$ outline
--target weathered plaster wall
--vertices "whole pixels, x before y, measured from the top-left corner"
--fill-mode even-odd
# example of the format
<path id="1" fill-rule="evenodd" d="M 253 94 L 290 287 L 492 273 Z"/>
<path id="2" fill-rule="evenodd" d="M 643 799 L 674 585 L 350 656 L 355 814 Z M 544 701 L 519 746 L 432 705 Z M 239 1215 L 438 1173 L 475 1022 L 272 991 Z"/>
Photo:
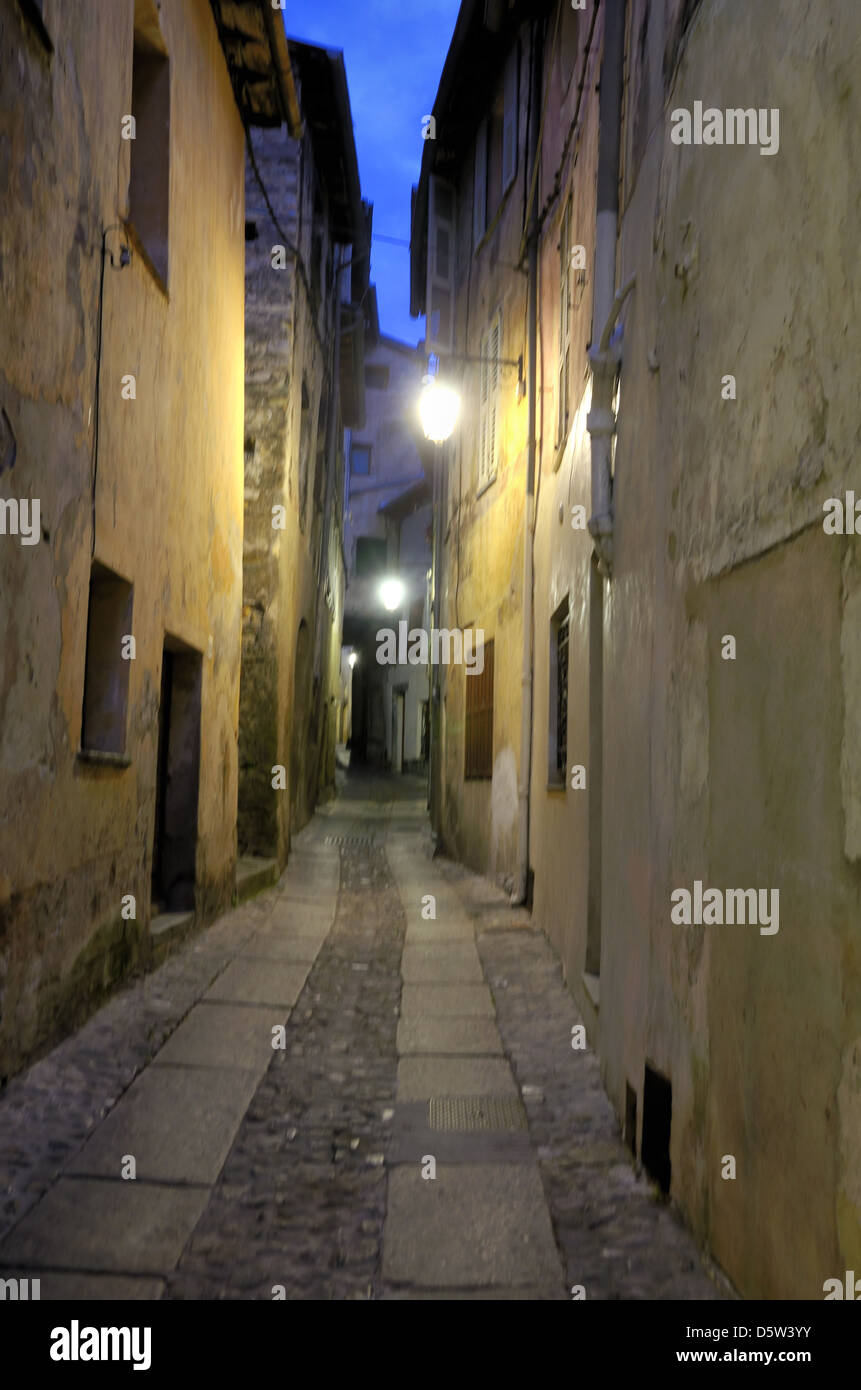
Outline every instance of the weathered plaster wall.
<path id="1" fill-rule="evenodd" d="M 859 920 L 859 567 L 856 538 L 823 534 L 823 501 L 856 487 L 857 409 L 851 363 L 858 357 L 856 228 L 860 213 L 849 142 L 857 124 L 861 15 L 850 3 L 814 11 L 787 2 L 759 8 L 706 0 L 698 7 L 634 0 L 629 9 L 617 284 L 636 272 L 637 285 L 626 309 L 614 482 L 615 558 L 604 619 L 604 786 L 600 1008 L 595 1010 L 584 987 L 589 830 L 587 792 L 547 792 L 548 629 L 551 615 L 567 591 L 571 603 L 568 762 L 588 763 L 588 540 L 558 520 L 559 507 L 589 503 L 588 388 L 556 474 L 547 419 L 556 420 L 558 229 L 547 225 L 542 260 L 543 464 L 536 542 L 536 659 L 531 838 L 536 917 L 561 949 L 566 972 L 599 1047 L 606 1085 L 622 1119 L 628 1082 L 638 1094 L 638 1153 L 643 1138 L 643 1069 L 647 1062 L 672 1080 L 672 1196 L 744 1296 L 821 1298 L 823 1282 L 861 1260 L 861 1146 L 857 927 Z M 780 150 L 766 157 L 756 147 L 676 146 L 670 142 L 670 112 L 700 100 L 705 106 L 779 109 Z M 697 880 L 714 887 L 778 889 L 781 929 L 768 937 L 755 926 L 674 926 L 669 894 Z M 588 248 L 582 314 L 590 316 L 597 101 L 590 76 L 573 187 L 574 239 Z M 721 378 L 735 375 L 737 400 L 721 399 Z M 736 636 L 736 661 L 721 659 L 723 635 Z M 591 333 L 585 316 L 574 331 L 578 354 Z M 726 1154 L 737 1158 L 736 1181 L 720 1177 Z M 552 123 L 546 134 L 544 168 L 554 170 Z"/>
<path id="2" fill-rule="evenodd" d="M 530 820 L 530 863 L 534 873 L 533 919 L 545 929 L 560 955 L 566 978 L 590 1025 L 595 1019 L 581 979 L 586 957 L 591 776 L 589 770 L 589 622 L 591 537 L 577 523 L 591 515 L 591 457 L 586 421 L 592 394 L 585 351 L 591 335 L 598 121 L 597 102 L 588 98 L 581 102 L 578 128 L 565 149 L 565 138 L 577 111 L 578 90 L 585 63 L 587 92 L 594 91 L 599 76 L 603 19 L 599 14 L 589 47 L 589 25 L 578 17 L 576 61 L 562 64 L 562 54 L 549 44 L 545 59 L 551 101 L 559 105 L 559 121 L 546 123 L 539 202 L 547 210 L 540 241 L 540 297 L 539 314 L 541 389 L 538 418 L 540 475 L 534 551 L 534 653 L 533 732 Z M 567 596 L 569 603 L 567 774 L 564 789 L 548 786 L 551 619 Z M 566 438 L 557 440 L 561 223 L 569 198 L 571 205 L 570 243 L 584 247 L 585 271 L 581 285 L 576 269 L 571 271 L 571 426 Z M 572 788 L 570 770 L 574 764 L 586 767 L 586 789 Z"/>
<path id="3" fill-rule="evenodd" d="M 446 449 L 447 497 L 441 595 L 442 627 L 479 629 L 494 646 L 493 777 L 465 781 L 464 711 L 466 677 L 463 666 L 444 669 L 442 724 L 444 742 L 441 799 L 443 841 L 452 853 L 473 867 L 512 887 L 517 869 L 517 815 L 522 703 L 522 613 L 527 435 L 527 402 L 517 400 L 517 371 L 505 366 L 500 371 L 496 480 L 478 489 L 480 367 L 471 363 L 462 367 L 462 410 L 451 448 Z M 472 245 L 473 151 L 463 163 L 458 189 L 455 351 L 478 357 L 482 339 L 498 309 L 502 319 L 501 358 L 526 360 L 526 277 L 510 271 L 520 255 L 526 155 L 525 149 L 528 84 L 528 46 L 525 41 L 521 66 L 517 174 L 497 209 L 488 209 L 488 229 L 477 248 Z"/>
<path id="4" fill-rule="evenodd" d="M 99 3 L 44 6 L 55 53 L 42 50 L 11 0 L 0 7 L 3 100 L 0 106 L 0 271 L 5 309 L 0 362 L 0 399 L 18 438 L 17 460 L 0 479 L 1 495 L 41 499 L 42 541 L 29 549 L 0 537 L 0 769 L 0 982 L 0 1074 L 6 1074 L 88 1009 L 92 999 L 147 952 L 160 672 L 165 631 L 194 647 L 203 657 L 201 764 L 197 859 L 197 913 L 205 919 L 230 900 L 234 873 L 242 516 L 243 248 L 242 129 L 209 5 L 203 0 L 165 0 L 159 13 L 171 66 L 170 265 L 167 297 L 139 256 L 123 272 L 105 272 L 96 557 L 134 584 L 133 632 L 137 650 L 130 669 L 125 768 L 95 767 L 76 759 L 81 721 L 91 540 L 91 459 L 101 230 L 128 215 L 129 146 L 120 139 L 121 117 L 130 111 L 133 3 L 122 4 L 108 26 Z M 119 918 L 123 894 L 137 898 L 136 921 Z M 121 378 L 136 376 L 136 400 L 121 399 Z"/>
<path id="5" fill-rule="evenodd" d="M 857 122 L 857 86 L 849 74 L 859 46 L 859 17 L 850 5 L 800 16 L 788 3 L 770 11 L 704 2 L 680 46 L 665 7 L 637 0 L 630 13 L 618 284 L 638 273 L 626 320 L 615 467 L 615 566 L 605 611 L 603 901 L 598 1039 L 607 1086 L 621 1116 L 627 1080 L 638 1092 L 640 1144 L 645 1061 L 672 1079 L 672 1194 L 745 1295 L 821 1297 L 823 1280 L 858 1260 L 857 1015 L 851 1009 L 859 887 L 855 833 L 858 786 L 851 752 L 858 702 L 850 683 L 858 644 L 854 541 L 822 534 L 822 502 L 851 486 L 857 424 L 847 363 L 858 353 L 858 331 L 849 310 L 857 280 L 849 230 L 859 219 L 847 134 Z M 718 107 L 780 108 L 780 150 L 770 157 L 751 147 L 676 147 L 669 140 L 669 112 L 699 100 Z M 721 888 L 763 886 L 780 890 L 780 933 L 763 937 L 755 926 L 676 927 L 670 923 L 670 892 L 697 879 Z M 583 726 L 575 707 L 588 659 L 582 559 L 560 574 L 549 555 L 537 586 L 544 624 L 566 585 L 572 592 L 570 763 Z M 575 993 L 585 954 L 581 884 L 572 932 L 552 925 L 559 910 L 536 874 L 536 904 L 560 936 Z M 536 778 L 543 764 L 541 723 L 546 693 L 537 689 Z M 549 540 L 557 498 L 547 491 L 539 525 Z M 737 661 L 721 660 L 723 634 L 737 637 Z M 721 1179 L 722 1155 L 737 1157 L 737 1181 Z M 723 374 L 736 375 L 737 400 L 721 400 Z M 668 49 L 680 61 L 671 92 L 666 89 Z"/>

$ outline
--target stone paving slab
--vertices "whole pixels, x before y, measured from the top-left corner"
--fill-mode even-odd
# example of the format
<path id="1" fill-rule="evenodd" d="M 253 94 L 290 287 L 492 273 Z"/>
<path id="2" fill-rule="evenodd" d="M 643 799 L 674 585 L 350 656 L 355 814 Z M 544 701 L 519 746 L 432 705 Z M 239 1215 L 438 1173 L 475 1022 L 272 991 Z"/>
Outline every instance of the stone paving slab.
<path id="1" fill-rule="evenodd" d="M 383 1250 L 383 1278 L 386 1283 L 408 1283 L 418 1287 L 472 1285 L 562 1285 L 563 1273 L 538 1172 L 533 1165 L 439 1166 L 435 1180 L 423 1180 L 419 1167 L 397 1168 L 390 1174 L 388 1211 Z"/>
<path id="2" fill-rule="evenodd" d="M 214 1002 L 197 1004 L 154 1059 L 155 1066 L 166 1063 L 217 1068 L 236 1068 L 256 1070 L 258 1075 L 272 1058 L 272 1027 L 285 1022 L 287 1011 L 283 1008 Z"/>
<path id="3" fill-rule="evenodd" d="M 260 1071 L 160 1065 L 140 1075 L 69 1166 L 68 1173 L 120 1177 L 123 1156 L 132 1154 L 136 1161 L 136 1180 L 169 1182 L 214 1183 L 256 1088 Z"/>
<path id="4" fill-rule="evenodd" d="M 493 1019 L 489 1017 L 465 1018 L 433 1018 L 425 1016 L 413 1016 L 408 1019 L 401 1019 L 397 1033 L 397 1047 L 399 1055 L 422 1053 L 435 1054 L 502 1054 L 502 1047 L 500 1037 Z"/>
<path id="5" fill-rule="evenodd" d="M 405 984 L 452 983 L 467 984 L 484 984 L 484 978 L 477 952 L 473 944 L 448 941 L 429 945 L 407 945 L 404 950 L 401 966 L 401 971 Z"/>
<path id="6" fill-rule="evenodd" d="M 220 975 L 204 996 L 204 1001 L 236 1002 L 287 1007 L 292 1007 L 304 984 L 309 970 L 305 967 L 284 961 L 254 957 L 246 950 L 240 958 L 232 962 Z"/>
<path id="7" fill-rule="evenodd" d="M 164 1280 L 147 1277 L 135 1277 L 119 1275 L 102 1275 L 45 1271 L 41 1275 L 41 1301 L 133 1301 L 137 1300 L 158 1301 L 162 1296 L 165 1286 Z"/>
<path id="8" fill-rule="evenodd" d="M 209 1193 L 205 1187 L 171 1187 L 135 1181 L 62 1178 L 48 1191 L 34 1210 L 28 1213 L 0 1247 L 0 1260 L 7 1269 L 55 1268 L 157 1275 L 173 1269 L 204 1209 Z"/>
<path id="9" fill-rule="evenodd" d="M 387 1301 L 565 1301 L 567 1296 L 556 1284 L 546 1287 L 510 1288 L 495 1288 L 471 1289 L 467 1288 L 407 1289 L 390 1288 L 382 1290 L 381 1299 Z"/>
<path id="10" fill-rule="evenodd" d="M 483 984 L 405 984 L 402 993 L 402 1013 L 405 1020 L 424 1016 L 440 1018 L 469 1017 L 494 1017 L 494 1005 L 489 989 Z"/>
<path id="11" fill-rule="evenodd" d="M 410 947 L 429 945 L 438 942 L 474 943 L 475 935 L 472 923 L 461 914 L 447 920 L 443 918 L 433 921 L 418 921 L 408 922 L 406 933 L 406 945 Z"/>
<path id="12" fill-rule="evenodd" d="M 282 928 L 272 929 L 264 928 L 250 939 L 247 948 L 247 956 L 290 962 L 294 964 L 310 966 L 314 962 L 324 938 L 320 937 L 295 937 L 286 933 Z"/>
<path id="13" fill-rule="evenodd" d="M 504 1059 L 492 1057 L 474 1058 L 470 1057 L 417 1055 L 401 1057 L 398 1066 L 398 1102 L 404 1102 L 428 1099 L 432 1096 L 507 1095 L 516 1097 L 519 1092 L 508 1064 Z"/>
<path id="14" fill-rule="evenodd" d="M 279 894 L 276 887 L 225 915 L 188 942 L 150 974 L 134 981 L 112 998 L 79 1029 L 44 1058 L 12 1080 L 0 1098 L 0 1238 L 34 1204 L 135 1077 L 145 1067 L 217 975 L 267 919 Z"/>

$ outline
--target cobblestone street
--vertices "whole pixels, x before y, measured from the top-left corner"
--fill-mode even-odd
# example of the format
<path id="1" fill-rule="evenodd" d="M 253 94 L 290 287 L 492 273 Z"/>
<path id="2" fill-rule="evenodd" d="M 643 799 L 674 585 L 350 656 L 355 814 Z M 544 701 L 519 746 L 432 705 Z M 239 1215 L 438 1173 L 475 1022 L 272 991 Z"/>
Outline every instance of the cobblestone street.
<path id="1" fill-rule="evenodd" d="M 42 1298 L 290 1299 L 477 1298 L 567 1299 L 579 1284 L 588 1299 L 712 1299 L 725 1296 L 675 1215 L 635 1167 L 621 1140 L 592 1052 L 571 1049 L 571 1029 L 579 1020 L 552 950 L 523 909 L 512 910 L 500 889 L 445 859 L 433 858 L 419 779 L 352 779 L 298 837 L 279 885 L 226 915 L 116 997 L 72 1037 L 12 1082 L 0 1101 L 1 1277 L 39 1277 Z"/>

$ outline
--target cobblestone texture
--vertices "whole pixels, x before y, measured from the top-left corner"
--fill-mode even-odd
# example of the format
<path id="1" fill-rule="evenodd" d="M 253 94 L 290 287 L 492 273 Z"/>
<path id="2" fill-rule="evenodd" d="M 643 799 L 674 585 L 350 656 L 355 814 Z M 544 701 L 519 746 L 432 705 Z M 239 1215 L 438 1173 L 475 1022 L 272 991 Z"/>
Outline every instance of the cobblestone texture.
<path id="1" fill-rule="evenodd" d="M 381 847 L 347 846 L 341 849 L 341 890 L 337 916 L 287 1024 L 286 1051 L 276 1053 L 242 1125 L 215 1191 L 164 1297 L 179 1299 L 272 1298 L 273 1285 L 284 1285 L 287 1299 L 370 1299 L 378 1296 L 382 1232 L 386 1208 L 385 1157 L 397 1076 L 396 1033 L 401 983 L 399 970 L 405 923 Z M 357 835 L 356 822 L 331 822 L 327 833 Z"/>
<path id="2" fill-rule="evenodd" d="M 713 1300 L 732 1295 L 722 1275 L 701 1257 L 690 1233 L 642 1171 L 637 1171 L 602 1083 L 598 1062 L 592 1050 L 571 1050 L 571 1029 L 583 1021 L 563 981 L 561 966 L 544 934 L 530 927 L 526 912 L 516 913 L 517 927 L 506 929 L 506 900 L 490 885 L 449 862 L 436 861 L 443 875 L 471 905 L 479 927 L 476 944 L 494 1000 L 504 1048 L 522 1093 L 556 1237 L 566 1265 L 568 1286 L 583 1285 L 587 1299 Z"/>
<path id="3" fill-rule="evenodd" d="M 217 1183 L 163 1295 L 173 1299 L 272 1299 L 274 1286 L 283 1284 L 287 1299 L 375 1299 L 381 1297 L 381 1250 L 387 1202 L 386 1158 L 396 1097 L 398 1023 L 405 921 L 401 901 L 385 857 L 385 833 L 397 829 L 415 834 L 416 855 L 425 855 L 427 838 L 414 778 L 397 785 L 382 779 L 353 783 L 303 831 L 302 840 L 340 842 L 340 891 L 336 916 L 286 1025 L 286 1050 L 275 1052 L 240 1127 Z M 481 963 L 493 994 L 503 1046 L 523 1097 L 556 1240 L 570 1285 L 584 1284 L 587 1299 L 713 1299 L 732 1294 L 701 1258 L 688 1231 L 631 1161 L 592 1053 L 571 1051 L 571 1028 L 581 1022 L 552 949 L 523 908 L 513 912 L 497 887 L 440 857 L 432 870 L 454 889 L 474 924 Z M 237 909 L 185 945 L 150 976 L 128 987 L 67 1041 L 10 1084 L 0 1099 L 0 1237 L 35 1202 L 221 971 L 266 920 L 280 892 L 277 887 Z"/>

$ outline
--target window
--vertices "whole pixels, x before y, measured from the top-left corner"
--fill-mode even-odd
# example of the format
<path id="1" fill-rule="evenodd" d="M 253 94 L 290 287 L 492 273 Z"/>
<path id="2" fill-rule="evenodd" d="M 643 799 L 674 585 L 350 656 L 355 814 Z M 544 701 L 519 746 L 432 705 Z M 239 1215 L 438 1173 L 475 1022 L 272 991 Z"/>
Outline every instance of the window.
<path id="1" fill-rule="evenodd" d="M 306 509 L 312 445 L 311 403 L 306 378 L 302 378 L 301 397 L 300 436 L 298 489 L 299 505 L 299 519 L 300 529 L 304 533 L 306 525 Z"/>
<path id="2" fill-rule="evenodd" d="M 371 446 L 367 444 L 358 444 L 354 443 L 351 447 L 350 458 L 350 465 L 351 473 L 355 475 L 368 475 L 371 470 Z"/>
<path id="3" fill-rule="evenodd" d="M 483 669 L 481 674 L 463 674 L 466 683 L 465 702 L 465 780 L 491 778 L 493 770 L 493 712 L 494 690 L 494 643 L 492 639 L 485 642 L 483 652 Z"/>
<path id="4" fill-rule="evenodd" d="M 44 0 L 19 0 L 19 5 L 25 16 L 49 54 L 53 52 L 53 45 L 45 24 L 44 10 L 45 6 Z"/>
<path id="5" fill-rule="evenodd" d="M 566 787 L 567 747 L 569 619 L 569 604 L 567 596 L 550 621 L 549 679 L 548 786 Z"/>
<path id="6" fill-rule="evenodd" d="M 370 365 L 365 368 L 364 378 L 366 387 L 373 389 L 386 390 L 389 385 L 390 370 L 388 366 Z"/>
<path id="7" fill-rule="evenodd" d="M 427 315 L 426 352 L 436 354 L 451 354 L 454 344 L 454 269 L 456 238 L 455 231 L 455 195 L 453 187 L 433 175 L 430 180 L 427 261 L 427 282 L 426 305 Z"/>
<path id="8" fill-rule="evenodd" d="M 356 544 L 356 577 L 374 577 L 384 573 L 387 565 L 387 542 L 383 539 L 368 537 L 358 537 Z"/>
<path id="9" fill-rule="evenodd" d="M 579 41 L 579 17 L 577 12 L 570 7 L 566 7 L 561 18 L 561 32 L 559 44 L 559 58 L 561 93 L 563 97 L 567 94 L 576 66 Z"/>
<path id="10" fill-rule="evenodd" d="M 497 474 L 497 440 L 498 408 L 501 343 L 501 314 L 497 313 L 487 333 L 482 337 L 480 350 L 479 423 L 478 491 L 491 483 Z"/>
<path id="11" fill-rule="evenodd" d="M 473 211 L 473 244 L 476 249 L 485 233 L 487 223 L 487 162 L 488 130 L 486 120 L 481 120 L 476 136 L 474 168 Z"/>
<path id="12" fill-rule="evenodd" d="M 478 126 L 475 143 L 473 195 L 473 248 L 478 247 L 507 190 L 516 176 L 518 157 L 518 98 L 519 52 L 516 44 L 508 58 L 501 86 L 497 90 L 494 102 Z"/>
<path id="13" fill-rule="evenodd" d="M 168 281 L 170 75 L 168 58 L 159 30 L 157 13 L 151 0 L 136 0 L 133 54 L 131 112 L 134 119 L 134 139 L 130 141 L 130 181 L 129 194 L 130 220 L 140 248 L 165 289 Z"/>
<path id="14" fill-rule="evenodd" d="M 502 193 L 504 194 L 514 179 L 517 171 L 518 139 L 518 81 L 519 53 L 516 44 L 507 60 L 504 82 L 503 130 L 502 141 Z"/>
<path id="15" fill-rule="evenodd" d="M 127 700 L 133 638 L 131 633 L 133 598 L 132 586 L 110 570 L 94 561 L 90 581 L 81 740 L 81 750 L 120 755 L 125 753 Z"/>
<path id="16" fill-rule="evenodd" d="M 557 428 L 557 443 L 561 443 L 567 436 L 570 413 L 570 368 L 571 346 L 571 202 L 569 198 L 563 214 L 560 235 L 560 300 Z"/>

